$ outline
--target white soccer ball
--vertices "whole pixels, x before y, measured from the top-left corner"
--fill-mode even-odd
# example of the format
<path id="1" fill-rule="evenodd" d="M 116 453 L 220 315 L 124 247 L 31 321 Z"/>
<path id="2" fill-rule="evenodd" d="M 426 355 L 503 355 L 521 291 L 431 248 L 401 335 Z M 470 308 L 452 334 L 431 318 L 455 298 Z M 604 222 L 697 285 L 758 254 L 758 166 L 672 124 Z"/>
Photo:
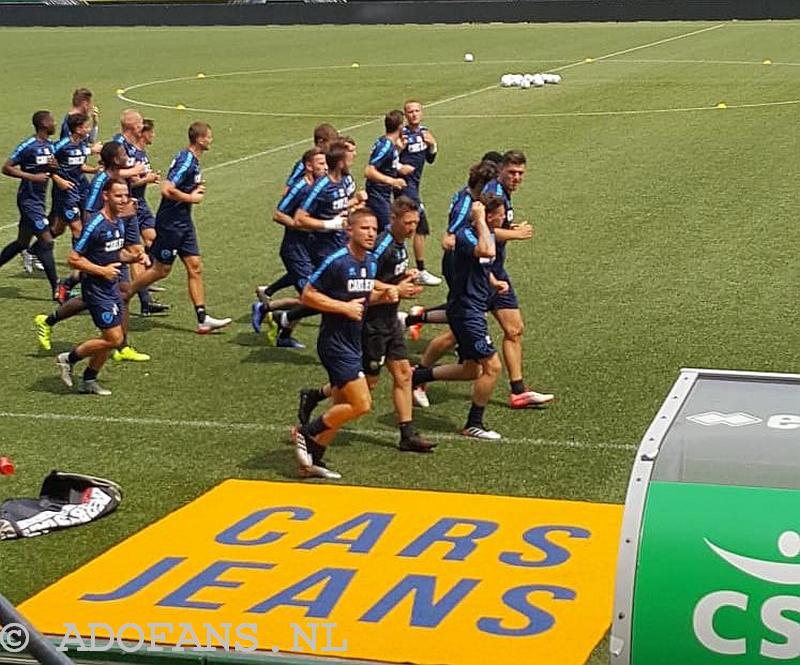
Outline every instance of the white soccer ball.
<path id="1" fill-rule="evenodd" d="M 545 84 L 559 84 L 563 78 L 558 74 L 542 74 Z"/>
<path id="2" fill-rule="evenodd" d="M 500 82 L 502 87 L 509 87 L 513 86 L 513 74 L 504 74 L 501 78 Z"/>
<path id="3" fill-rule="evenodd" d="M 467 62 L 473 62 L 474 60 L 474 56 L 473 54 L 468 52 L 469 53 L 465 53 L 464 57 L 464 61 Z"/>
<path id="4" fill-rule="evenodd" d="M 529 73 L 527 73 L 523 75 L 525 79 L 529 81 L 530 82 L 532 82 L 534 75 Z"/>
<path id="5" fill-rule="evenodd" d="M 523 89 L 528 89 L 531 87 L 531 83 L 527 78 L 523 78 L 519 86 Z"/>
<path id="6" fill-rule="evenodd" d="M 534 75 L 530 83 L 534 87 L 543 87 L 545 84 L 543 77 L 541 74 L 538 74 Z"/>
<path id="7" fill-rule="evenodd" d="M 512 85 L 515 86 L 520 86 L 523 80 L 524 80 L 524 76 L 520 74 L 513 74 L 512 77 L 513 77 L 513 81 Z"/>

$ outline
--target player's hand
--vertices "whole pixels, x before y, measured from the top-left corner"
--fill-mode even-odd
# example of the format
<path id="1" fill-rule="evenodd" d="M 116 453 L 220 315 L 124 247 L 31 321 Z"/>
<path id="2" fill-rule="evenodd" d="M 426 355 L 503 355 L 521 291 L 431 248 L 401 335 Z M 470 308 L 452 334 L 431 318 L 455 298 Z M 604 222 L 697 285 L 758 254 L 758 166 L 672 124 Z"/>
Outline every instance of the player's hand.
<path id="1" fill-rule="evenodd" d="M 131 168 L 131 172 L 130 176 L 140 176 L 146 172 L 146 165 L 142 162 L 137 162 Z"/>
<path id="2" fill-rule="evenodd" d="M 145 177 L 145 182 L 149 184 L 156 183 L 160 180 L 160 172 L 150 171 Z"/>
<path id="3" fill-rule="evenodd" d="M 499 280 L 492 284 L 496 291 L 500 294 L 506 294 L 510 289 L 509 283 L 503 280 Z"/>
<path id="4" fill-rule="evenodd" d="M 144 267 L 148 268 L 152 265 L 152 261 L 150 257 L 146 251 L 142 251 L 140 255 L 137 258 L 137 263 L 144 266 Z"/>
<path id="5" fill-rule="evenodd" d="M 189 194 L 190 202 L 194 204 L 199 204 L 203 202 L 206 189 L 204 185 L 201 184 L 196 188 Z"/>
<path id="6" fill-rule="evenodd" d="M 471 212 L 472 218 L 476 221 L 485 223 L 485 207 L 483 203 L 479 201 L 473 201 L 471 208 Z"/>
<path id="7" fill-rule="evenodd" d="M 343 313 L 346 317 L 359 322 L 363 317 L 364 311 L 364 304 L 363 299 L 356 299 L 358 300 L 353 300 L 343 303 Z"/>
<path id="8" fill-rule="evenodd" d="M 98 141 L 93 144 L 92 145 L 90 149 L 91 153 L 96 155 L 100 153 L 102 149 L 103 143 Z"/>
<path id="9" fill-rule="evenodd" d="M 94 119 L 96 121 L 99 117 L 100 113 L 100 109 L 96 106 L 93 106 L 90 113 L 90 117 Z"/>
<path id="10" fill-rule="evenodd" d="M 533 227 L 527 222 L 523 222 L 517 225 L 512 225 L 511 229 L 514 234 L 514 239 L 524 240 L 529 239 L 533 236 Z"/>
<path id="11" fill-rule="evenodd" d="M 415 170 L 415 166 L 408 164 L 401 164 L 398 169 L 398 171 L 402 176 L 406 176 L 412 174 Z"/>
<path id="12" fill-rule="evenodd" d="M 415 276 L 409 276 L 396 285 L 395 289 L 398 293 L 399 297 L 405 299 L 414 298 L 420 294 L 423 290 L 422 286 L 416 285 L 413 280 L 417 277 Z"/>
<path id="13" fill-rule="evenodd" d="M 447 251 L 451 251 L 455 249 L 456 241 L 455 234 L 450 233 L 446 233 L 442 239 L 441 245 L 443 249 Z"/>
<path id="14" fill-rule="evenodd" d="M 391 183 L 393 188 L 399 190 L 405 189 L 406 185 L 406 181 L 402 178 L 393 178 Z"/>
<path id="15" fill-rule="evenodd" d="M 30 175 L 29 181 L 38 184 L 46 183 L 50 178 L 50 173 L 46 172 L 38 173 Z"/>
<path id="16" fill-rule="evenodd" d="M 76 187 L 75 183 L 60 177 L 56 176 L 52 179 L 61 191 L 70 191 Z"/>
<path id="17" fill-rule="evenodd" d="M 434 136 L 428 129 L 422 131 L 422 137 L 424 142 L 430 147 L 436 146 L 437 142 Z"/>
<path id="18" fill-rule="evenodd" d="M 120 273 L 120 269 L 119 269 L 122 264 L 119 261 L 114 263 L 101 267 L 102 276 L 106 279 L 110 281 L 115 281 L 119 277 Z"/>
<path id="19" fill-rule="evenodd" d="M 408 141 L 405 136 L 402 135 L 396 140 L 395 144 L 398 152 L 402 152 L 407 147 Z"/>
<path id="20" fill-rule="evenodd" d="M 365 190 L 358 190 L 354 196 L 358 203 L 365 204 L 368 199 L 368 195 Z"/>
<path id="21" fill-rule="evenodd" d="M 393 304 L 398 302 L 400 297 L 399 291 L 398 287 L 394 286 L 389 286 L 389 287 L 381 291 L 380 290 L 379 301 L 381 303 Z"/>

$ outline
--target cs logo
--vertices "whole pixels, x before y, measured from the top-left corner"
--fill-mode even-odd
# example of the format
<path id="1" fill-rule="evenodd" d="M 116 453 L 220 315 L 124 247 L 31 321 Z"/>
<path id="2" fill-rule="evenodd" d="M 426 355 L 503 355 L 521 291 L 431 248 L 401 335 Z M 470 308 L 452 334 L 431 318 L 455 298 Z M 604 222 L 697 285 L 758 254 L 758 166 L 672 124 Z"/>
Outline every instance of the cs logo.
<path id="1" fill-rule="evenodd" d="M 110 324 L 113 320 L 113 314 L 109 311 L 104 311 L 101 316 L 102 321 L 106 324 Z"/>

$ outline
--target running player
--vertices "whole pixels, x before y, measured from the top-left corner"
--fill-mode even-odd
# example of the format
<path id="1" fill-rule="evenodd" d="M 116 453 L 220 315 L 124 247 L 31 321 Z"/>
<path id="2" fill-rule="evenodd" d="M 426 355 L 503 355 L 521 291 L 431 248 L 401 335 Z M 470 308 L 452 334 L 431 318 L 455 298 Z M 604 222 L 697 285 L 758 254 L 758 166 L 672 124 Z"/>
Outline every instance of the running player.
<path id="1" fill-rule="evenodd" d="M 96 175 L 91 184 L 89 195 L 84 204 L 84 214 L 86 222 L 96 217 L 103 209 L 105 205 L 104 191 L 109 180 L 117 179 L 127 184 L 127 179 L 121 177 L 121 173 L 141 170 L 141 165 L 136 165 L 132 168 L 126 168 L 128 157 L 122 145 L 116 141 L 109 141 L 103 145 L 100 154 L 100 160 L 104 168 Z M 44 350 L 50 350 L 51 346 L 52 328 L 58 323 L 66 320 L 86 310 L 88 305 L 84 297 L 77 295 L 66 300 L 50 315 L 39 314 L 33 319 L 39 344 Z M 137 254 L 141 248 L 133 201 L 129 197 L 125 203 L 118 206 L 117 212 L 124 225 L 123 241 L 128 251 Z M 135 349 L 127 340 L 127 307 L 123 312 L 123 320 L 125 335 L 122 346 L 112 352 L 115 361 L 124 361 L 145 362 L 150 360 L 150 356 Z M 80 273 L 76 270 L 59 285 L 59 296 L 72 289 L 72 282 L 81 279 Z M 127 266 L 120 271 L 119 284 L 124 289 L 130 281 Z"/>
<path id="2" fill-rule="evenodd" d="M 453 195 L 448 216 L 448 227 L 442 242 L 443 248 L 442 271 L 448 286 L 452 288 L 455 235 L 462 227 L 469 226 L 473 202 L 479 200 L 481 192 L 486 183 L 495 178 L 498 172 L 497 164 L 490 160 L 485 159 L 470 168 L 467 185 Z M 446 304 L 430 308 L 412 307 L 405 319 L 412 339 L 418 339 L 423 323 L 447 323 Z M 417 366 L 423 369 L 432 367 L 447 351 L 455 346 L 456 339 L 449 327 L 429 342 Z M 426 408 L 430 406 L 425 384 L 414 386 L 413 396 L 415 405 Z"/>
<path id="3" fill-rule="evenodd" d="M 291 275 L 286 273 L 271 284 L 256 287 L 256 296 L 263 304 L 268 305 L 273 295 L 281 290 L 293 286 Z M 332 143 L 339 136 L 337 131 L 331 124 L 323 123 L 314 128 L 313 139 L 314 147 L 326 152 Z M 306 152 L 294 165 L 285 183 L 284 195 L 288 193 L 298 181 L 305 180 L 305 165 L 303 160 Z"/>
<path id="4" fill-rule="evenodd" d="M 51 113 L 45 110 L 34 113 L 32 119 L 35 135 L 20 143 L 1 167 L 3 174 L 20 180 L 17 196 L 17 204 L 20 214 L 17 238 L 4 247 L 0 255 L 0 268 L 23 251 L 27 249 L 33 236 L 38 238 L 33 250 L 43 265 L 50 287 L 51 297 L 55 298 L 58 281 L 53 253 L 54 242 L 45 210 L 47 185 L 53 172 L 57 170 L 58 165 L 53 154 L 52 145 L 49 139 L 55 132 L 55 121 Z"/>
<path id="5" fill-rule="evenodd" d="M 294 220 L 294 215 L 303 200 L 307 197 L 314 182 L 325 175 L 327 168 L 325 152 L 318 148 L 312 148 L 303 155 L 305 174 L 303 178 L 296 181 L 281 199 L 273 215 L 273 220 L 284 227 L 284 235 L 280 249 L 280 255 L 291 282 L 300 294 L 314 269 L 309 252 L 310 234 Z M 267 304 L 259 300 L 253 303 L 251 320 L 254 330 L 259 333 L 264 319 L 273 308 L 277 309 L 294 307 L 301 304 L 299 299 L 288 299 L 270 300 Z M 289 327 L 281 329 L 275 340 L 276 347 L 304 348 L 303 344 L 291 336 L 291 331 Z M 277 330 L 273 330 L 270 335 L 276 335 Z"/>
<path id="6" fill-rule="evenodd" d="M 412 420 L 411 367 L 408 358 L 403 327 L 397 316 L 397 302 L 368 306 L 364 323 L 362 339 L 363 357 L 363 370 L 366 375 L 369 388 L 372 392 L 377 385 L 381 368 L 385 363 L 393 379 L 393 400 L 400 433 L 399 449 L 406 451 L 430 452 L 435 445 L 424 439 L 414 431 Z M 417 276 L 415 269 L 408 271 L 408 254 L 404 242 L 413 236 L 419 220 L 418 203 L 402 195 L 392 203 L 391 225 L 376 240 L 373 256 L 377 263 L 376 289 L 396 288 L 399 298 L 414 298 L 421 292 L 422 288 L 413 283 Z M 305 389 L 301 391 L 298 413 L 301 426 L 307 424 L 312 411 L 319 402 L 332 394 L 329 384 L 320 389 Z"/>
<path id="7" fill-rule="evenodd" d="M 85 173 L 97 170 L 85 163 L 90 153 L 86 138 L 89 132 L 89 119 L 85 114 L 77 113 L 68 116 L 66 121 L 70 130 L 70 134 L 56 142 L 52 149 L 59 166 L 57 172 L 53 175 L 52 202 L 50 217 L 51 232 L 54 238 L 60 236 L 68 225 L 71 229 L 73 238 L 77 239 L 80 235 L 86 190 L 83 183 L 86 179 Z"/>
<path id="8" fill-rule="evenodd" d="M 155 227 L 155 218 L 146 199 L 147 185 L 159 183 L 160 173 L 152 170 L 149 158 L 145 148 L 152 144 L 155 133 L 153 120 L 147 119 L 141 119 L 141 129 L 137 134 L 130 137 L 133 148 L 132 155 L 134 165 L 141 165 L 142 171 L 138 176 L 133 176 L 129 181 L 131 189 L 131 194 L 136 210 L 136 227 L 146 250 L 148 255 L 156 236 Z M 138 291 L 140 302 L 140 311 L 142 316 L 148 316 L 166 313 L 170 309 L 169 305 L 154 300 L 150 294 L 150 290 L 162 287 L 151 287 Z M 141 275 L 145 269 L 141 263 L 131 264 L 131 276 L 134 280 Z"/>
<path id="9" fill-rule="evenodd" d="M 505 219 L 502 227 L 496 230 L 497 244 L 497 254 L 491 270 L 496 282 L 506 284 L 507 288 L 498 290 L 493 294 L 488 307 L 503 329 L 503 356 L 510 384 L 511 391 L 508 402 L 511 408 L 515 409 L 546 404 L 554 399 L 553 395 L 534 391 L 525 385 L 523 378 L 523 351 L 522 338 L 524 326 L 518 300 L 505 265 L 506 242 L 510 240 L 529 240 L 533 234 L 533 229 L 526 221 L 519 224 L 514 222 L 514 212 L 511 200 L 511 194 L 516 191 L 522 182 L 526 171 L 526 159 L 524 154 L 517 150 L 511 150 L 504 153 L 498 177 L 485 185 L 483 191 L 503 198 L 505 209 Z"/>
<path id="10" fill-rule="evenodd" d="M 135 253 L 123 247 L 125 228 L 120 215 L 129 209 L 129 195 L 127 182 L 116 178 L 110 178 L 105 182 L 102 194 L 104 202 L 102 210 L 89 219 L 69 256 L 69 264 L 82 274 L 82 292 L 95 325 L 100 330 L 101 336 L 81 343 L 68 352 L 59 354 L 56 361 L 63 381 L 68 387 L 73 388 L 74 367 L 81 359 L 88 358 L 89 362 L 78 388 L 79 392 L 100 395 L 110 395 L 111 391 L 97 383 L 98 373 L 105 363 L 110 352 L 122 345 L 124 337 L 123 324 L 124 308 L 118 282 L 122 264 L 147 259 L 142 251 Z"/>
<path id="11" fill-rule="evenodd" d="M 131 291 L 136 292 L 169 275 L 176 256 L 180 258 L 186 267 L 190 297 L 194 305 L 198 323 L 195 331 L 199 334 L 206 334 L 230 324 L 231 318 L 216 319 L 206 312 L 204 288 L 202 276 L 202 263 L 194 225 L 191 214 L 192 206 L 203 202 L 206 189 L 202 177 L 199 161 L 201 155 L 211 147 L 213 136 L 211 127 L 205 122 L 194 122 L 188 129 L 189 146 L 178 153 L 172 163 L 166 178 L 161 183 L 162 198 L 156 217 L 156 238 L 152 248 L 153 264 L 131 284 Z"/>
<path id="12" fill-rule="evenodd" d="M 402 129 L 400 140 L 401 150 L 399 155 L 400 163 L 412 166 L 414 170 L 406 176 L 406 186 L 401 193 L 415 201 L 419 206 L 420 221 L 412 242 L 415 256 L 419 283 L 426 286 L 438 286 L 443 280 L 425 269 L 424 248 L 425 240 L 431 234 L 423 202 L 421 201 L 420 186 L 421 177 L 426 163 L 432 164 L 436 158 L 438 150 L 436 139 L 427 127 L 421 124 L 423 115 L 421 102 L 412 98 L 404 103 L 405 125 Z"/>
<path id="13" fill-rule="evenodd" d="M 486 317 L 486 313 L 493 290 L 504 288 L 491 278 L 491 265 L 495 258 L 495 229 L 501 225 L 505 217 L 503 199 L 495 195 L 487 194 L 471 204 L 472 225 L 462 228 L 456 235 L 453 279 L 447 302 L 447 314 L 450 327 L 456 339 L 460 363 L 429 368 L 416 368 L 413 377 L 414 385 L 440 380 L 474 380 L 472 403 L 463 432 L 464 436 L 492 440 L 501 440 L 501 434 L 487 428 L 484 422 L 484 412 L 502 370 L 501 364 L 490 337 Z"/>
<path id="14" fill-rule="evenodd" d="M 302 296 L 305 304 L 323 313 L 317 345 L 320 360 L 327 371 L 332 390 L 333 404 L 324 414 L 300 428 L 295 437 L 295 453 L 302 476 L 314 476 L 331 479 L 339 479 L 341 475 L 327 468 L 322 457 L 341 426 L 367 413 L 371 408 L 371 395 L 362 368 L 362 324 L 365 308 L 368 301 L 374 304 L 396 302 L 398 298 L 397 287 L 391 287 L 381 291 L 374 291 L 377 264 L 368 251 L 374 247 L 378 221 L 370 210 L 359 210 L 351 214 L 349 220 L 350 238 L 347 245 L 330 254 L 311 276 Z"/>
<path id="15" fill-rule="evenodd" d="M 384 118 L 385 134 L 377 139 L 364 172 L 369 206 L 378 217 L 378 232 L 383 232 L 390 222 L 390 210 L 393 190 L 403 190 L 406 186 L 406 180 L 398 176 L 406 176 L 414 172 L 414 167 L 408 164 L 401 164 L 397 147 L 399 142 L 403 124 L 403 113 L 398 110 L 388 112 Z"/>

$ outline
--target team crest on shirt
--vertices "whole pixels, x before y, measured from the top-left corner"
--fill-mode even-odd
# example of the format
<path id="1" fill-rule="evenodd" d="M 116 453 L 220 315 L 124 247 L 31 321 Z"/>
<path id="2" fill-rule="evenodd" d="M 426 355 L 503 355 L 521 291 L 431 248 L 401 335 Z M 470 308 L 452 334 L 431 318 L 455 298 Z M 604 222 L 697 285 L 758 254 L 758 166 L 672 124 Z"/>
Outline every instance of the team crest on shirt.
<path id="1" fill-rule="evenodd" d="M 351 266 L 348 269 L 348 277 L 355 277 L 356 275 L 356 271 L 355 267 Z"/>

